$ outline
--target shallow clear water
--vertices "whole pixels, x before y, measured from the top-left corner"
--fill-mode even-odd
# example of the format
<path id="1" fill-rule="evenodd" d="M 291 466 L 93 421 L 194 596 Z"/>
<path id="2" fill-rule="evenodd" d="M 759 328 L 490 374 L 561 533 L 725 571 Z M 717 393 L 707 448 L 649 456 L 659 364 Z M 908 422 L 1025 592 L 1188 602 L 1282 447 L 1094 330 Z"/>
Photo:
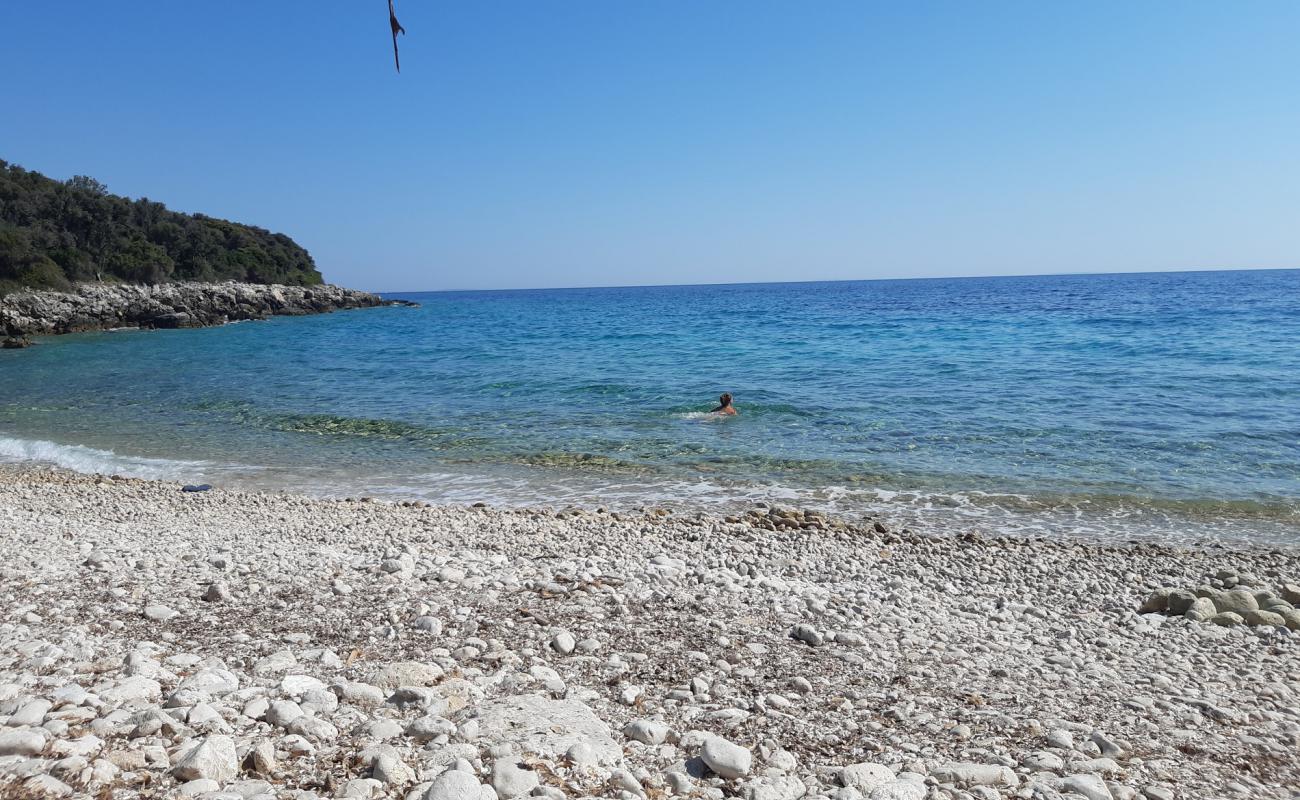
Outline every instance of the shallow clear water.
<path id="1" fill-rule="evenodd" d="M 1300 542 L 1300 271 L 1269 271 L 412 294 L 420 309 L 388 308 L 186 331 L 122 332 L 49 338 L 27 351 L 0 351 L 0 458 L 44 460 L 82 469 L 345 494 L 389 494 L 456 503 L 733 506 L 759 499 L 897 516 L 911 524 L 1132 538 L 1244 538 L 1262 542 Z M 741 416 L 722 420 L 704 413 L 722 390 L 733 392 Z"/>

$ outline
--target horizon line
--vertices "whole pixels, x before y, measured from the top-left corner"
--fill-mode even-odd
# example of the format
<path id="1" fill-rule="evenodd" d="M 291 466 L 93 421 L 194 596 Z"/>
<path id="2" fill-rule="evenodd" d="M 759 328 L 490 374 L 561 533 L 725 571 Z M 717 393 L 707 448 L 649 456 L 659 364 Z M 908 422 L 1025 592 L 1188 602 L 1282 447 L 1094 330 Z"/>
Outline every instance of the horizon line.
<path id="1" fill-rule="evenodd" d="M 1117 275 L 1169 275 L 1226 272 L 1271 272 L 1300 270 L 1298 267 L 1213 267 L 1171 270 L 1126 270 L 1116 271 L 1037 273 L 947 276 L 912 276 L 881 278 L 853 278 L 776 281 L 743 281 L 647 284 L 619 284 L 576 286 L 542 286 L 450 289 L 393 290 L 369 290 L 376 294 L 385 295 L 475 292 L 556 291 L 575 291 L 599 289 L 631 289 L 742 286 L 913 281 L 1011 279 L 1015 278 L 1078 277 Z"/>

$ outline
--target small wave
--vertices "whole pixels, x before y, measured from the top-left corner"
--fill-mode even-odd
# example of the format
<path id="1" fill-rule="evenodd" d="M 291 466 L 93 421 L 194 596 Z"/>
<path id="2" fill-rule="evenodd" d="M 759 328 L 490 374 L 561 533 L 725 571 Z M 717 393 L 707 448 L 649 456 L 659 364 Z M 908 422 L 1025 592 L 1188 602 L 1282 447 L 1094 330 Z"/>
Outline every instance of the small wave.
<path id="1" fill-rule="evenodd" d="M 689 412 L 679 412 L 672 415 L 675 418 L 685 420 L 716 421 L 724 419 L 724 415 L 718 414 L 713 412 L 695 411 Z"/>
<path id="2" fill-rule="evenodd" d="M 31 462 L 47 464 L 78 472 L 90 474 L 112 474 L 145 479 L 163 479 L 188 478 L 201 474 L 210 474 L 233 470 L 250 471 L 256 468 L 239 465 L 224 465 L 213 462 L 177 460 L 124 455 L 113 452 L 80 445 L 65 445 L 43 440 L 30 440 L 0 437 L 0 462 Z"/>
<path id="3" fill-rule="evenodd" d="M 790 416 L 804 418 L 812 418 L 824 416 L 829 413 L 824 409 L 813 407 L 802 407 L 787 403 L 767 403 L 751 401 L 737 404 L 740 415 L 748 417 L 769 417 Z M 657 413 L 667 413 L 675 418 L 698 418 L 712 413 L 698 410 L 699 406 L 675 405 Z"/>

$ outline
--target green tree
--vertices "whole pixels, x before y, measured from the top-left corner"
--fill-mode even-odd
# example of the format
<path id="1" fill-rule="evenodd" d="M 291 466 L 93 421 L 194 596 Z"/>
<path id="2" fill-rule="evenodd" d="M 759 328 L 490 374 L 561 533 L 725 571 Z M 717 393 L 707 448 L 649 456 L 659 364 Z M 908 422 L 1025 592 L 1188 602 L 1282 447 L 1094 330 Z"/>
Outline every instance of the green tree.
<path id="1" fill-rule="evenodd" d="M 200 215 L 187 215 L 168 210 L 163 204 L 143 198 L 134 201 L 108 193 L 106 185 L 85 175 L 60 182 L 0 160 L 0 291 L 21 285 L 63 288 L 71 282 L 102 279 L 144 283 L 184 280 L 215 281 L 232 279 L 251 282 L 314 285 L 323 281 L 309 253 L 287 236 L 264 229 Z"/>

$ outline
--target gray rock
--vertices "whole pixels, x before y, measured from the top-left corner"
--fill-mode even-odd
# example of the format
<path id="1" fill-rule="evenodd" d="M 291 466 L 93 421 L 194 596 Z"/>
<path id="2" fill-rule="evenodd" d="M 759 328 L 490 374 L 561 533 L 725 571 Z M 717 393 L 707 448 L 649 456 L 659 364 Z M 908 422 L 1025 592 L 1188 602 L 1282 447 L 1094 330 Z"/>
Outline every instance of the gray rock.
<path id="1" fill-rule="evenodd" d="M 1161 588 L 1152 593 L 1139 608 L 1139 613 L 1143 614 L 1161 612 L 1168 610 L 1169 606 L 1169 597 L 1172 590 L 1168 588 Z"/>
<path id="2" fill-rule="evenodd" d="M 431 616 L 419 616 L 414 621 L 414 626 L 417 630 L 437 636 L 442 634 L 443 630 L 442 622 L 438 618 Z"/>
<path id="3" fill-rule="evenodd" d="M 811 646 L 821 646 L 825 641 L 824 635 L 813 627 L 806 624 L 799 624 L 794 627 L 791 633 L 792 638 L 803 642 Z"/>
<path id="4" fill-rule="evenodd" d="M 1198 597 L 1188 609 L 1185 613 L 1185 617 L 1190 620 L 1197 622 L 1203 622 L 1207 621 L 1217 613 L 1216 607 L 1212 599 L 1205 597 Z"/>
<path id="5" fill-rule="evenodd" d="M 159 604 L 146 605 L 143 612 L 144 616 L 152 621 L 159 622 L 165 622 L 177 616 L 179 612 L 167 606 Z"/>
<path id="6" fill-rule="evenodd" d="M 1091 733 L 1090 737 L 1090 741 L 1097 745 L 1102 755 L 1111 758 L 1118 758 L 1123 757 L 1126 753 L 1125 748 L 1118 742 L 1112 739 L 1099 729 Z"/>
<path id="7" fill-rule="evenodd" d="M 203 599 L 208 602 L 222 602 L 230 598 L 231 594 L 228 586 L 222 582 L 215 582 L 210 585 L 203 595 Z"/>
<path id="8" fill-rule="evenodd" d="M 1113 796 L 1102 778 L 1093 774 L 1080 774 L 1068 776 L 1061 781 L 1061 789 L 1081 795 L 1089 800 L 1114 800 Z"/>
<path id="9" fill-rule="evenodd" d="M 576 649 L 576 641 L 573 635 L 567 631 L 561 630 L 551 639 L 551 647 L 556 651 L 563 655 L 571 654 Z"/>
<path id="10" fill-rule="evenodd" d="M 1224 627 L 1230 627 L 1244 624 L 1244 620 L 1242 616 L 1233 612 L 1222 612 L 1211 617 L 1209 621 L 1213 624 Z"/>
<path id="11" fill-rule="evenodd" d="M 1169 593 L 1167 603 L 1169 613 L 1175 615 L 1185 615 L 1197 598 L 1193 591 L 1182 589 L 1178 589 Z"/>
<path id="12" fill-rule="evenodd" d="M 256 774 L 267 775 L 272 775 L 276 770 L 275 748 L 269 741 L 263 740 L 255 743 L 249 750 L 244 759 L 244 768 Z"/>
<path id="13" fill-rule="evenodd" d="M 1242 615 L 1244 623 L 1253 626 L 1286 626 L 1286 620 L 1281 614 L 1263 610 L 1251 610 Z"/>
<path id="14" fill-rule="evenodd" d="M 1032 771 L 1058 771 L 1064 767 L 1064 760 L 1059 756 L 1049 751 L 1038 751 L 1021 759 L 1022 766 Z"/>
<path id="15" fill-rule="evenodd" d="M 1242 617 L 1248 611 L 1258 610 L 1258 601 L 1252 592 L 1244 590 L 1232 590 L 1223 593 L 1214 599 L 1216 610 L 1220 613 L 1232 613 Z"/>
<path id="16" fill-rule="evenodd" d="M 405 729 L 405 734 L 418 742 L 426 742 L 442 736 L 450 736 L 455 734 L 457 730 L 455 724 L 444 718 L 434 715 L 427 715 L 411 722 Z"/>

